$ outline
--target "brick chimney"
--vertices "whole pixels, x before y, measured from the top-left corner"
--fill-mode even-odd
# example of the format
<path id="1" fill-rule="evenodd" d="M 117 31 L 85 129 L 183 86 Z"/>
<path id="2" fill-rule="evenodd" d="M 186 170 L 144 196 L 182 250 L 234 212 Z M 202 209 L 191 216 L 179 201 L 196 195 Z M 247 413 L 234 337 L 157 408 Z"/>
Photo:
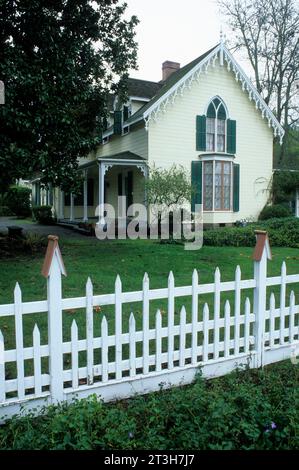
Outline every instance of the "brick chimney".
<path id="1" fill-rule="evenodd" d="M 168 79 L 174 72 L 180 69 L 180 63 L 169 61 L 165 61 L 162 65 L 162 81 L 164 81 Z"/>

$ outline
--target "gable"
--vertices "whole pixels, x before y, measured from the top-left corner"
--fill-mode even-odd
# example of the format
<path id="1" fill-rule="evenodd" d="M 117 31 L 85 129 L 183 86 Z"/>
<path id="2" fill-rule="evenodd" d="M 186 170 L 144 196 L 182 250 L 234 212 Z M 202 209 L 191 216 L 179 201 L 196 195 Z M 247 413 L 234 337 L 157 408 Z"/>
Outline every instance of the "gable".
<path id="1" fill-rule="evenodd" d="M 246 95 L 248 100 L 254 103 L 255 107 L 260 113 L 261 117 L 267 121 L 269 127 L 273 129 L 274 136 L 279 136 L 281 143 L 284 135 L 284 131 L 274 115 L 257 91 L 245 73 L 235 60 L 223 42 L 196 60 L 192 62 L 176 73 L 171 77 L 171 81 L 168 80 L 156 96 L 129 119 L 128 123 L 132 124 L 144 118 L 147 129 L 150 121 L 155 121 L 189 89 L 189 91 L 193 83 L 199 81 L 201 76 L 204 76 L 211 68 L 215 68 L 216 64 L 232 72 L 236 81 L 240 83 L 242 91 Z"/>

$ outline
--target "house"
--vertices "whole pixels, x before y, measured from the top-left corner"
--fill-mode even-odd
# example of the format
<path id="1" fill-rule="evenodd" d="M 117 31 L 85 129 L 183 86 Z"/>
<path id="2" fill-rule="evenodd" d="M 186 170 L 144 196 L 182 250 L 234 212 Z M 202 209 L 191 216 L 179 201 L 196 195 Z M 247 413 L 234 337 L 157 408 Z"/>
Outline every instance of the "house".
<path id="1" fill-rule="evenodd" d="M 147 176 L 148 164 L 166 168 L 176 163 L 189 169 L 195 191 L 192 203 L 192 210 L 195 203 L 203 203 L 204 223 L 214 225 L 230 225 L 243 218 L 257 218 L 268 199 L 267 189 L 272 176 L 273 136 L 283 139 L 284 130 L 226 46 L 222 39 L 219 44 L 182 68 L 175 62 L 165 61 L 162 67 L 162 80 L 158 83 L 134 79 L 128 79 L 129 98 L 127 103 L 120 103 L 115 99 L 108 126 L 103 135 L 103 141 L 93 154 L 80 161 L 80 169 L 84 174 L 84 185 L 81 198 L 64 194 L 58 188 L 54 192 L 53 204 L 58 218 L 76 221 L 95 218 L 96 207 L 104 201 L 116 207 L 118 195 L 127 195 L 127 204 L 145 202 L 144 180 Z M 37 186 L 34 190 L 36 200 L 38 191 Z"/>

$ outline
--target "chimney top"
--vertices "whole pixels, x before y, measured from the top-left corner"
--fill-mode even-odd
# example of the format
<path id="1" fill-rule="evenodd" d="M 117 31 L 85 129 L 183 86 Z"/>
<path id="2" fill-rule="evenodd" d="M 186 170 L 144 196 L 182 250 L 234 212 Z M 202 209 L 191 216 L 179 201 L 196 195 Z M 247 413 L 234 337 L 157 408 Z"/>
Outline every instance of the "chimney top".
<path id="1" fill-rule="evenodd" d="M 162 81 L 164 81 L 168 79 L 173 73 L 180 69 L 180 63 L 175 62 L 171 61 L 165 61 L 162 65 Z"/>

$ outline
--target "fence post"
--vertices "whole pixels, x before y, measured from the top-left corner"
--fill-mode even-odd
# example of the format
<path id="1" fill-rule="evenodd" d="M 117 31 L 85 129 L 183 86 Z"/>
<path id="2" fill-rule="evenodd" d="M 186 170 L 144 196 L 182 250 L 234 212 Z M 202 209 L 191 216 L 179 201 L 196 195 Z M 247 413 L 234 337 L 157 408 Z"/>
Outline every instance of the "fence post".
<path id="1" fill-rule="evenodd" d="M 264 351 L 264 340 L 265 322 L 266 300 L 267 263 L 268 259 L 272 259 L 268 236 L 266 231 L 255 230 L 256 240 L 256 244 L 253 256 L 254 262 L 254 277 L 256 284 L 254 291 L 254 306 L 255 322 L 254 326 L 255 348 L 256 354 L 254 367 L 259 367 L 263 366 L 264 358 L 263 359 Z"/>
<path id="2" fill-rule="evenodd" d="M 48 244 L 45 258 L 42 270 L 42 274 L 47 280 L 48 317 L 48 331 L 49 361 L 50 389 L 52 403 L 57 403 L 63 400 L 64 396 L 63 389 L 63 342 L 62 319 L 62 296 L 61 275 L 66 275 L 65 269 L 58 243 L 58 236 L 48 235 Z"/>

